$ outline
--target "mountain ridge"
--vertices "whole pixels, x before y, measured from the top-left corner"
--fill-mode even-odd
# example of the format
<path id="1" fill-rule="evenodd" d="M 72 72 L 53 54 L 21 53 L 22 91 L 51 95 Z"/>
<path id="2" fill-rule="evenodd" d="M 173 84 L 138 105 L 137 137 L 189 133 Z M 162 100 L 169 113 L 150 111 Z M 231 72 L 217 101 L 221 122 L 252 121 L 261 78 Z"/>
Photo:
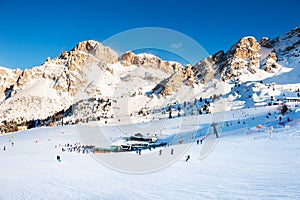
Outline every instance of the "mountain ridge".
<path id="1" fill-rule="evenodd" d="M 273 91 L 259 94 L 252 90 L 253 84 L 262 84 L 258 87 L 265 88 L 264 84 L 258 82 L 265 80 L 271 83 L 285 74 L 297 72 L 299 61 L 300 27 L 273 39 L 263 38 L 258 42 L 253 36 L 243 37 L 226 52 L 220 51 L 200 61 L 193 66 L 189 65 L 183 66 L 178 62 L 165 61 L 156 56 L 147 54 L 135 54 L 131 52 L 126 52 L 119 56 L 114 50 L 104 46 L 99 42 L 92 40 L 83 41 L 79 43 L 70 51 L 64 51 L 56 58 L 47 58 L 43 65 L 23 70 L 0 67 L 0 98 L 1 102 L 0 119 L 3 132 L 16 130 L 18 125 L 38 120 L 44 122 L 40 123 L 35 122 L 36 127 L 42 124 L 48 125 L 65 118 L 65 123 L 76 123 L 91 120 L 101 121 L 102 124 L 111 123 L 115 121 L 126 121 L 130 123 L 142 120 L 158 119 L 166 116 L 171 105 L 177 116 L 184 115 L 201 114 L 219 111 L 215 107 L 214 97 L 222 98 L 231 105 L 226 109 L 235 109 L 238 104 L 250 106 L 260 105 L 260 100 L 264 106 L 269 103 L 268 96 Z M 282 98 L 282 93 L 287 89 L 277 89 L 273 86 L 278 98 Z M 295 91 L 299 88 L 299 80 L 296 75 L 293 87 Z M 195 98 L 194 107 L 189 108 L 182 102 L 193 102 Z M 241 91 L 253 91 L 246 96 L 241 95 Z M 205 103 L 195 102 L 201 98 Z M 126 104 L 126 109 L 121 108 Z M 240 85 L 244 85 L 241 90 Z"/>

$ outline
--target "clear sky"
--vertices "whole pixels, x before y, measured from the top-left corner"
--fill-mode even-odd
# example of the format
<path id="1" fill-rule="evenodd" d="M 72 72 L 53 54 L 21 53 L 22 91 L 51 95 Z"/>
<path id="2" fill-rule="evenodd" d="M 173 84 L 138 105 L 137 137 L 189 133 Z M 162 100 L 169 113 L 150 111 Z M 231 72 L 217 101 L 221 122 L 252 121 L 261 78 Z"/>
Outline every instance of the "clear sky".
<path id="1" fill-rule="evenodd" d="M 270 0 L 255 0 L 251 1 L 235 0 L 220 1 L 210 0 L 203 1 L 199 0 L 105 0 L 70 0 L 32 1 L 0 0 L 0 17 L 1 21 L 0 36 L 0 66 L 12 68 L 29 68 L 43 63 L 48 56 L 52 58 L 58 56 L 62 50 L 70 50 L 80 41 L 91 39 L 102 41 L 120 32 L 135 28 L 146 27 L 161 27 L 175 30 L 185 34 L 192 38 L 202 45 L 210 55 L 221 49 L 227 50 L 243 36 L 252 35 L 259 39 L 264 36 L 272 38 L 284 33 L 300 25 L 300 0 L 286 0 L 282 1 Z"/>

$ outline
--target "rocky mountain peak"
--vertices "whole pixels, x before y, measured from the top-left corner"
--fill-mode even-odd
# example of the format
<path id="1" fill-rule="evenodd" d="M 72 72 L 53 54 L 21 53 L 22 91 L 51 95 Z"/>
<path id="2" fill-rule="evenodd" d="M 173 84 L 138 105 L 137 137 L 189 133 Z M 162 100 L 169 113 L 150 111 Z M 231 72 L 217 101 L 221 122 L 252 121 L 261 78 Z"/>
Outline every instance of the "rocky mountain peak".
<path id="1" fill-rule="evenodd" d="M 52 87 L 60 93 L 68 92 L 73 97 L 78 90 L 78 86 L 85 84 L 87 80 L 86 80 L 84 71 L 88 67 L 93 66 L 97 66 L 105 68 L 104 65 L 118 62 L 118 54 L 114 51 L 108 47 L 104 46 L 100 43 L 96 41 L 92 40 L 80 42 L 73 49 L 68 52 L 64 51 L 56 58 L 51 59 L 48 57 L 45 62 L 45 63 L 40 66 L 30 69 L 26 69 L 21 73 L 16 82 L 18 86 L 14 88 L 13 93 L 14 94 L 26 87 L 27 83 L 34 79 L 47 79 L 53 81 Z"/>
<path id="2" fill-rule="evenodd" d="M 121 60 L 120 59 L 121 63 L 125 66 L 128 66 L 134 64 L 136 61 L 135 62 L 136 54 L 132 53 L 134 52 L 129 51 L 125 52 L 123 55 L 122 53 Z"/>
<path id="3" fill-rule="evenodd" d="M 300 42 L 299 37 L 300 39 L 300 27 L 296 27 L 296 28 L 287 33 L 277 37 L 271 40 L 268 38 L 262 38 L 260 42 L 260 43 L 262 47 L 271 48 L 277 49 L 277 52 L 284 53 L 282 54 L 289 52 L 289 51 L 298 47 L 299 47 Z"/>
<path id="4" fill-rule="evenodd" d="M 74 50 L 81 51 L 89 53 L 92 51 L 94 51 L 98 48 L 97 47 L 100 43 L 96 41 L 92 40 L 87 40 L 89 41 L 83 41 L 78 43 L 76 47 L 75 46 Z"/>
<path id="5" fill-rule="evenodd" d="M 69 121 L 77 119 L 73 112 L 73 106 L 78 114 L 86 112 L 88 105 L 90 106 L 90 116 L 87 120 L 100 116 L 107 119 L 111 102 L 118 101 L 112 97 L 115 88 L 120 88 L 120 99 L 127 96 L 131 98 L 145 94 L 150 97 L 149 102 L 157 100 L 153 94 L 157 94 L 158 99 L 163 101 L 179 94 L 184 98 L 193 98 L 194 91 L 202 95 L 201 91 L 206 91 L 203 82 L 216 87 L 215 81 L 221 84 L 227 84 L 238 83 L 253 80 L 258 81 L 274 75 L 278 72 L 283 72 L 285 66 L 289 67 L 291 62 L 294 68 L 299 64 L 300 40 L 300 28 L 296 28 L 288 33 L 274 39 L 262 38 L 259 43 L 253 36 L 243 37 L 226 52 L 222 50 L 200 61 L 194 66 L 188 65 L 184 67 L 177 62 L 165 61 L 158 57 L 150 54 L 136 54 L 132 52 L 126 52 L 119 58 L 116 52 L 96 41 L 89 40 L 78 43 L 71 51 L 62 51 L 58 57 L 52 59 L 48 57 L 42 65 L 23 71 L 19 69 L 13 70 L 0 67 L 0 112 L 1 120 L 22 123 L 34 119 L 39 119 L 44 123 L 50 118 L 54 120 L 57 113 L 70 116 Z M 140 87 L 137 92 L 131 89 L 142 82 L 147 87 Z M 185 91 L 191 91 L 190 96 L 183 95 Z M 15 112 L 15 108 L 22 108 L 19 112 Z M 95 109 L 99 115 L 95 116 Z M 102 82 L 98 82 L 100 77 Z M 215 78 L 219 80 L 211 80 Z"/>
<path id="6" fill-rule="evenodd" d="M 224 80 L 228 80 L 233 78 L 238 77 L 245 73 L 249 73 L 254 74 L 260 69 L 260 53 L 261 47 L 260 43 L 263 44 L 269 41 L 266 37 L 259 43 L 255 38 L 251 36 L 247 36 L 242 38 L 235 44 L 225 54 L 224 51 L 220 51 L 198 62 L 193 68 L 194 73 L 200 80 L 205 81 L 210 80 L 213 78 L 218 78 Z M 271 64 L 271 60 L 267 61 L 268 65 L 268 71 L 271 71 L 268 64 L 275 66 Z M 277 55 L 273 53 L 270 57 L 274 58 Z"/>
<path id="7" fill-rule="evenodd" d="M 74 49 L 73 49 L 69 52 L 63 51 L 60 56 L 59 58 L 66 59 L 70 56 L 71 57 L 73 56 L 71 55 L 87 54 L 95 56 L 95 58 L 105 63 L 114 63 L 118 62 L 118 55 L 115 51 L 108 47 L 102 45 L 100 42 L 92 40 L 87 40 L 89 41 L 83 41 L 78 43 Z"/>
<path id="8" fill-rule="evenodd" d="M 252 57 L 255 56 L 260 49 L 260 45 L 254 37 L 250 36 L 246 37 L 241 38 L 235 45 L 233 45 L 227 54 L 232 55 L 236 58 L 247 59 Z"/>

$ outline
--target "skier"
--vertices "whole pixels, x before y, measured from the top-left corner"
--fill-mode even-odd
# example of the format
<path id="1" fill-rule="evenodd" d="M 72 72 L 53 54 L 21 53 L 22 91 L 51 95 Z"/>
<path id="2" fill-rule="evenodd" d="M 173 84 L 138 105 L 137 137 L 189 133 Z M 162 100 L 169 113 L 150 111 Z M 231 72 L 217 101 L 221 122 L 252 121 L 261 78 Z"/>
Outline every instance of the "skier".
<path id="1" fill-rule="evenodd" d="M 186 162 L 190 159 L 190 155 L 187 155 L 186 158 Z"/>
<path id="2" fill-rule="evenodd" d="M 6 150 L 6 146 L 4 146 L 3 150 L 5 151 Z"/>
<path id="3" fill-rule="evenodd" d="M 203 140 L 202 138 L 200 141 L 200 144 L 202 144 Z"/>
<path id="4" fill-rule="evenodd" d="M 61 159 L 59 155 L 57 155 L 57 161 L 60 162 L 61 162 Z"/>
<path id="5" fill-rule="evenodd" d="M 197 145 L 199 145 L 199 140 L 197 140 Z"/>
<path id="6" fill-rule="evenodd" d="M 159 150 L 159 155 L 162 155 L 162 150 Z"/>
<path id="7" fill-rule="evenodd" d="M 172 147 L 171 151 L 171 155 L 175 154 L 174 153 L 174 149 Z"/>

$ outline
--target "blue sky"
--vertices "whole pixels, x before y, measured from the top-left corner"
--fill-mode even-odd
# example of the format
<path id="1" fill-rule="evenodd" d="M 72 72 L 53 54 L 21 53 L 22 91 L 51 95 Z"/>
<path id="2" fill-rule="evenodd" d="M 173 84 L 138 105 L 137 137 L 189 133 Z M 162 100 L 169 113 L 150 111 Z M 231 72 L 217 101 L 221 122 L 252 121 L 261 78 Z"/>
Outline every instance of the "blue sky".
<path id="1" fill-rule="evenodd" d="M 264 36 L 274 37 L 284 33 L 300 25 L 300 17 L 299 10 L 300 4 L 298 0 L 276 1 L 272 0 L 236 1 L 212 1 L 188 0 L 182 1 L 160 0 L 133 0 L 129 1 L 113 0 L 98 0 L 72 1 L 68 0 L 62 1 L 26 1 L 0 0 L 0 16 L 1 20 L 0 39 L 0 66 L 12 68 L 28 68 L 43 63 L 48 56 L 52 58 L 58 56 L 62 50 L 70 50 L 80 41 L 91 39 L 103 41 L 112 36 L 126 30 L 143 27 L 162 27 L 178 31 L 192 38 L 202 45 L 210 55 L 220 49 L 227 50 L 237 41 L 244 36 L 252 35 L 259 39 Z"/>

